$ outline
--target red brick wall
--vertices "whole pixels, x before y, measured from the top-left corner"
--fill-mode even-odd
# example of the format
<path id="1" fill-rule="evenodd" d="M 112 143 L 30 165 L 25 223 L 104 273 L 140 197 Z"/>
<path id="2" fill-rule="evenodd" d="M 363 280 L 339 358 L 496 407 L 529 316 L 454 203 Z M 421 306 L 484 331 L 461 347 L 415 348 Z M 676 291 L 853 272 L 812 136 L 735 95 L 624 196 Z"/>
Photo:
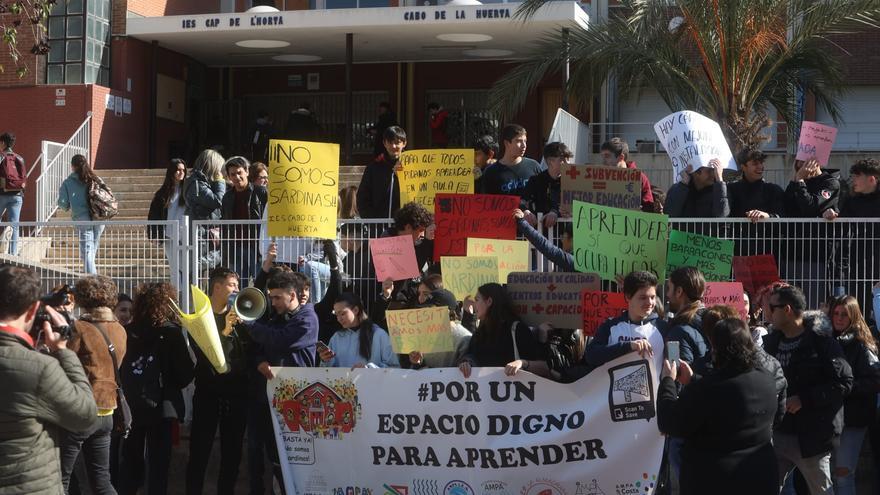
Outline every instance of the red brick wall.
<path id="1" fill-rule="evenodd" d="M 853 85 L 880 85 L 880 52 L 877 48 L 880 44 L 880 30 L 872 30 L 867 32 L 835 37 L 831 39 L 839 46 L 829 48 L 836 53 L 839 61 L 844 67 L 847 83 Z"/>
<path id="2" fill-rule="evenodd" d="M 8 46 L 0 41 L 0 64 L 3 68 L 3 72 L 0 72 L 0 88 L 30 86 L 43 83 L 45 79 L 44 70 L 44 62 L 45 56 L 37 56 L 30 53 L 34 43 L 34 37 L 29 23 L 25 20 L 17 29 L 17 46 L 20 56 L 17 66 L 26 66 L 30 72 L 20 79 L 17 73 L 16 65 L 9 53 Z M 0 19 L 0 25 L 12 24 L 12 14 L 1 14 Z"/>

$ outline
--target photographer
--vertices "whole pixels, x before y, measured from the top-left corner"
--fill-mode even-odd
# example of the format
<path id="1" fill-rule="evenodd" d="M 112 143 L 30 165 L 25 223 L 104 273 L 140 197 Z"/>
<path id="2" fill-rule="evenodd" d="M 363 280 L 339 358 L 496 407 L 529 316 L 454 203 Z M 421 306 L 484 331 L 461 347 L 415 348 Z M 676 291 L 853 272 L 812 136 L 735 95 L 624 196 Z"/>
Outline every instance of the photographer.
<path id="1" fill-rule="evenodd" d="M 116 398 L 117 383 L 114 362 L 121 364 L 126 352 L 126 331 L 117 321 L 112 309 L 116 306 L 118 298 L 117 285 L 109 278 L 100 274 L 78 279 L 74 287 L 76 305 L 83 309 L 80 319 L 75 322 L 75 328 L 68 347 L 76 353 L 84 367 L 97 407 L 97 419 L 92 428 L 84 432 L 69 432 L 61 441 L 61 466 L 64 491 L 68 492 L 71 475 L 78 456 L 82 451 L 87 471 L 89 484 L 95 494 L 115 494 L 110 478 L 110 456 L 111 432 L 113 428 L 113 411 L 117 407 Z M 108 345 L 108 339 L 113 348 L 114 358 Z M 87 480 L 79 479 L 80 484 Z"/>
<path id="2" fill-rule="evenodd" d="M 40 284 L 38 276 L 31 269 L 2 265 L 0 269 L 0 346 L 0 376 L 6 400 L 0 402 L 0 493 L 58 494 L 61 483 L 57 438 L 60 430 L 80 432 L 92 429 L 97 413 L 96 406 L 89 383 L 76 354 L 67 349 L 67 340 L 63 337 L 65 322 L 59 314 L 50 308 L 45 310 L 52 322 L 43 321 L 34 325 L 39 308 Z M 46 346 L 48 354 L 35 352 L 37 344 Z"/>

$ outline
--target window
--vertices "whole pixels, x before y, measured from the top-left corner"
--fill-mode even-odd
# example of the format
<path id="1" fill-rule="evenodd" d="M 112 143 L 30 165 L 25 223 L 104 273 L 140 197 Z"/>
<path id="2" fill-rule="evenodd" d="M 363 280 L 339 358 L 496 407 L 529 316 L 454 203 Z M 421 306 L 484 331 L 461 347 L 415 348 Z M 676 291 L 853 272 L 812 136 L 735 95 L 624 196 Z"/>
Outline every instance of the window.
<path id="1" fill-rule="evenodd" d="M 53 7 L 48 22 L 50 50 L 47 59 L 46 84 L 109 84 L 110 44 L 110 21 L 111 9 L 109 0 L 69 0 L 57 2 Z"/>

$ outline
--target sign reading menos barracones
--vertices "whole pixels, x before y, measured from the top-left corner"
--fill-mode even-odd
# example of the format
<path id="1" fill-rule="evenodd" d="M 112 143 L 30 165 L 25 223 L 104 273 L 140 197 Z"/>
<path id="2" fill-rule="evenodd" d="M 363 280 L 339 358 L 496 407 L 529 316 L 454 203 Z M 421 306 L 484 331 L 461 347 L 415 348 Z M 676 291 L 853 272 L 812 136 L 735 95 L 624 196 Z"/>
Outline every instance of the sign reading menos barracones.
<path id="1" fill-rule="evenodd" d="M 475 368 L 467 381 L 457 369 L 410 370 L 274 368 L 276 377 L 266 385 L 287 493 L 380 495 L 384 493 L 448 495 L 479 495 L 488 492 L 486 484 L 501 488 L 493 493 L 571 495 L 579 493 L 654 493 L 664 441 L 657 428 L 655 402 L 658 380 L 653 363 L 632 353 L 599 367 L 573 385 L 556 383 L 525 372 L 506 377 L 502 368 Z"/>

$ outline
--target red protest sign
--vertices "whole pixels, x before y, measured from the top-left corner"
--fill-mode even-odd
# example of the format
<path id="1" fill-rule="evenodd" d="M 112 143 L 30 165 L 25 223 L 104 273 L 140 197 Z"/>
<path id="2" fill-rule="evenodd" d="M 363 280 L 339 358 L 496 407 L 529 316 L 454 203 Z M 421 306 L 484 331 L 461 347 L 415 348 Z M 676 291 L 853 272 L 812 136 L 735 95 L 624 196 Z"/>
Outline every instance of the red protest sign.
<path id="1" fill-rule="evenodd" d="M 453 194 L 436 194 L 435 199 L 435 220 L 434 259 L 439 260 L 441 256 L 467 256 L 467 237 L 513 240 L 516 235 L 516 225 L 512 215 L 514 209 L 519 207 L 519 196 L 473 194 L 475 195 Z"/>
<path id="2" fill-rule="evenodd" d="M 758 290 L 780 279 L 776 262 L 773 254 L 763 254 L 765 255 L 745 256 L 734 256 L 732 263 L 733 267 L 734 279 L 742 284 L 745 291 L 752 295 L 756 294 Z"/>
<path id="3" fill-rule="evenodd" d="M 734 307 L 739 313 L 742 319 L 748 322 L 748 313 L 745 304 L 743 285 L 739 282 L 706 282 L 705 289 L 703 295 L 703 303 L 705 307 L 711 307 L 717 305 L 728 305 Z"/>
<path id="4" fill-rule="evenodd" d="M 581 293 L 583 324 L 583 333 L 588 336 L 593 336 L 601 324 L 608 319 L 619 316 L 623 310 L 626 310 L 628 306 L 622 293 L 599 291 L 584 289 Z"/>

